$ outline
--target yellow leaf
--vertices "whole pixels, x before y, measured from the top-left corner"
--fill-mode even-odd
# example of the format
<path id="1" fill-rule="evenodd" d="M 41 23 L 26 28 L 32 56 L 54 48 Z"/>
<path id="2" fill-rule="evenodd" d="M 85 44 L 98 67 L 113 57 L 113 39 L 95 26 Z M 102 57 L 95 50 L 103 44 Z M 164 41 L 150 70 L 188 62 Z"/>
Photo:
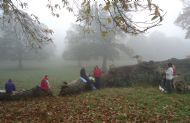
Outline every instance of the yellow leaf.
<path id="1" fill-rule="evenodd" d="M 106 11 L 109 10 L 110 6 L 110 2 L 108 2 L 110 1 L 106 2 L 106 4 L 103 9 Z"/>
<path id="2" fill-rule="evenodd" d="M 86 0 L 85 0 L 80 4 L 83 5 L 86 3 Z"/>
<path id="3" fill-rule="evenodd" d="M 108 11 L 110 6 L 106 5 L 107 6 L 104 6 L 103 10 L 107 11 L 107 9 Z"/>
<path id="4" fill-rule="evenodd" d="M 107 22 L 110 23 L 112 22 L 111 18 L 107 18 Z"/>
<path id="5" fill-rule="evenodd" d="M 106 37 L 108 33 L 107 31 L 102 31 L 101 33 L 102 37 Z"/>

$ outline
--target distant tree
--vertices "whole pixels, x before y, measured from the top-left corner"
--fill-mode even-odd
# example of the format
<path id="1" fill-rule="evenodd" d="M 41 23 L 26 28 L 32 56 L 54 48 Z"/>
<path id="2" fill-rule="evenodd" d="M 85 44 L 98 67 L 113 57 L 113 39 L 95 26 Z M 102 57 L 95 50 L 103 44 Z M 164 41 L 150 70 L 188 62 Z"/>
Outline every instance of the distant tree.
<path id="1" fill-rule="evenodd" d="M 26 47 L 26 44 L 19 39 L 15 32 L 14 32 L 10 30 L 6 30 L 4 33 L 3 37 L 0 38 L 0 54 L 1 60 L 9 60 L 18 61 L 18 68 L 21 69 L 23 68 L 23 60 L 37 60 L 46 59 L 50 57 L 50 53 L 52 56 L 53 52 L 50 50 L 46 50 L 44 46 L 43 49 L 38 49 L 34 48 L 32 49 L 28 47 Z"/>
<path id="2" fill-rule="evenodd" d="M 162 32 L 154 31 L 156 32 L 153 32 L 148 35 L 140 35 L 131 37 L 127 44 L 127 46 L 133 48 L 134 52 L 134 54 L 138 56 L 142 56 L 143 60 L 143 61 L 156 60 L 156 61 L 165 60 L 171 58 L 182 58 L 182 56 L 186 56 L 186 55 L 188 51 L 182 40 L 183 39 L 181 39 L 177 37 L 172 37 L 168 36 Z"/>
<path id="3" fill-rule="evenodd" d="M 107 69 L 107 62 L 108 60 L 112 60 L 116 58 L 119 58 L 119 52 L 122 51 L 128 54 L 130 54 L 132 49 L 131 49 L 118 41 L 117 43 L 116 40 L 116 36 L 120 36 L 117 34 L 112 32 L 106 33 L 106 36 L 102 36 L 102 34 L 100 30 L 99 30 L 97 26 L 98 25 L 94 26 L 93 31 L 95 31 L 91 33 L 87 33 L 87 34 L 83 32 L 83 28 L 77 25 L 73 25 L 72 31 L 68 31 L 66 38 L 68 42 L 67 50 L 64 53 L 63 57 L 66 59 L 68 59 L 77 60 L 80 65 L 80 61 L 85 60 L 94 59 L 98 59 L 100 56 L 102 59 L 102 68 L 105 72 Z"/>
<path id="4" fill-rule="evenodd" d="M 80 1 L 72 0 L 60 0 L 56 3 L 57 2 L 50 0 L 46 0 L 49 2 L 47 6 L 50 9 L 53 16 L 59 17 L 59 14 L 57 12 L 58 9 L 65 8 L 69 11 L 75 13 L 80 11 L 80 14 L 74 14 L 76 17 L 78 22 L 83 23 L 87 29 L 91 26 L 91 22 L 94 21 L 95 16 L 98 16 L 99 20 L 98 23 L 109 31 L 110 29 L 113 30 L 117 28 L 121 29 L 123 32 L 128 33 L 137 34 L 142 33 L 149 29 L 159 25 L 163 18 L 163 14 L 161 14 L 161 10 L 156 4 L 152 3 L 152 0 L 111 0 L 113 1 L 107 0 L 101 1 L 97 0 L 91 1 L 93 0 L 84 0 Z M 21 10 L 26 9 L 30 2 L 27 3 L 22 0 L 15 0 L 17 1 L 9 0 L 3 0 L 1 2 L 1 9 L 3 12 L 3 16 L 2 18 L 3 22 L 8 22 L 13 25 L 16 23 L 22 27 L 22 31 L 29 37 L 30 44 L 34 44 L 38 46 L 44 42 L 48 42 L 51 40 L 47 34 L 52 33 L 52 30 L 42 28 L 38 26 L 39 20 L 33 13 L 32 18 L 26 13 Z M 134 18 L 138 16 L 142 13 L 146 13 L 149 12 L 147 16 L 145 14 L 145 20 L 137 20 Z M 98 11 L 95 15 L 93 12 L 93 9 L 91 5 L 95 5 L 96 3 Z M 101 12 L 107 13 L 108 17 L 102 17 Z M 113 26 L 110 28 L 110 24 Z"/>
<path id="5" fill-rule="evenodd" d="M 6 31 L 3 38 L 0 39 L 0 54 L 1 60 L 5 60 L 9 59 L 10 60 L 15 60 L 15 58 L 18 62 L 18 68 L 22 69 L 23 65 L 22 66 L 23 55 L 25 51 L 25 47 L 23 47 L 23 43 L 18 40 L 18 38 L 14 38 L 17 36 L 12 32 L 10 32 Z"/>
<path id="6" fill-rule="evenodd" d="M 185 38 L 188 39 L 186 38 L 190 38 L 190 20 L 189 22 L 190 18 L 190 0 L 182 0 L 184 4 L 184 7 L 182 11 L 179 15 L 177 19 L 175 20 L 175 24 L 179 26 L 183 29 L 187 31 L 186 34 Z"/>

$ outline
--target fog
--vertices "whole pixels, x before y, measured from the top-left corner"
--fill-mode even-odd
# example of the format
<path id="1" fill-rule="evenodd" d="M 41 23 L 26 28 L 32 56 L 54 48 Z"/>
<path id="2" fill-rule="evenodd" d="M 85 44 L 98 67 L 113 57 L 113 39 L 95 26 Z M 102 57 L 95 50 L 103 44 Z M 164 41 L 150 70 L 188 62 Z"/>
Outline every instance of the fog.
<path id="1" fill-rule="evenodd" d="M 129 41 L 127 43 L 128 46 L 134 49 L 135 53 L 143 57 L 143 60 L 147 61 L 152 60 L 160 61 L 162 60 L 166 60 L 172 58 L 176 58 L 181 59 L 185 58 L 189 55 L 190 51 L 189 47 L 190 45 L 190 44 L 189 40 L 186 40 L 182 38 L 175 36 L 167 36 L 164 32 L 160 32 L 156 31 L 147 36 L 141 35 L 135 37 L 131 37 Z"/>
<path id="2" fill-rule="evenodd" d="M 92 34 L 87 35 L 82 33 L 77 33 L 82 31 L 75 27 L 75 23 L 76 18 L 70 13 L 64 10 L 60 12 L 60 17 L 58 18 L 52 17 L 50 12 L 46 6 L 46 2 L 42 1 L 33 0 L 29 2 L 29 9 L 24 11 L 36 14 L 41 22 L 46 25 L 54 31 L 53 38 L 53 43 L 51 47 L 46 46 L 38 51 L 36 50 L 34 52 L 29 54 L 37 54 L 32 56 L 32 62 L 33 61 L 38 64 L 39 58 L 40 57 L 42 61 L 49 61 L 58 63 L 57 59 L 60 60 L 60 63 L 66 62 L 80 65 L 85 64 L 90 64 L 94 65 L 96 64 L 103 65 L 105 61 L 105 55 L 107 60 L 108 64 L 124 65 L 137 63 L 136 59 L 133 56 L 137 55 L 141 56 L 142 60 L 145 61 L 153 60 L 158 61 L 164 60 L 172 58 L 176 58 L 180 59 L 185 58 L 190 55 L 190 40 L 185 38 L 185 31 L 180 28 L 180 27 L 175 25 L 174 23 L 180 13 L 181 13 L 183 5 L 179 0 L 167 0 L 167 2 L 164 0 L 154 0 L 166 13 L 163 21 L 160 26 L 152 28 L 143 34 L 137 36 L 126 34 L 121 35 L 117 34 L 113 37 L 108 36 L 106 40 L 113 42 L 110 44 L 106 44 L 107 50 L 109 53 L 114 50 L 113 54 L 106 56 L 107 54 L 102 56 L 101 53 L 103 54 L 107 51 L 101 49 L 102 44 L 93 44 L 93 46 L 90 46 L 89 42 L 85 42 L 86 39 L 96 42 L 97 34 L 94 38 Z M 6 39 L 4 34 L 5 32 L 1 30 L 0 34 L 1 40 L 1 52 L 2 56 L 5 56 L 5 52 L 7 53 L 6 57 L 0 57 L 0 63 L 2 67 L 6 60 L 20 63 L 19 59 L 15 60 L 16 58 L 11 59 L 12 55 L 20 57 L 19 54 L 14 55 L 11 51 L 2 49 L 8 46 L 12 46 L 12 44 L 6 44 L 2 42 Z M 85 57 L 81 55 L 74 58 L 73 56 L 76 55 L 69 51 L 70 48 L 73 52 L 77 46 L 71 46 L 69 42 L 72 42 L 73 40 L 75 44 L 86 45 L 85 48 L 77 49 L 81 51 L 83 49 L 85 53 L 89 53 L 93 51 L 97 53 L 86 54 Z M 25 56 L 31 56 L 28 54 L 23 54 L 26 53 L 33 52 L 31 48 L 27 48 L 22 51 L 25 64 L 31 60 Z M 113 44 L 118 46 L 120 50 L 116 49 L 110 46 Z M 47 53 L 44 55 L 48 57 L 41 57 L 39 52 Z M 104 37 L 98 37 L 98 41 L 104 40 Z M 7 40 L 14 42 L 13 37 Z M 85 49 L 87 47 L 92 47 L 88 49 Z M 93 47 L 97 47 L 94 50 Z M 140 17 L 136 19 L 141 19 Z M 80 35 L 81 37 L 76 37 Z M 121 45 L 126 47 L 121 47 Z M 16 53 L 14 50 L 12 52 Z M 81 57 L 84 59 L 79 59 Z"/>

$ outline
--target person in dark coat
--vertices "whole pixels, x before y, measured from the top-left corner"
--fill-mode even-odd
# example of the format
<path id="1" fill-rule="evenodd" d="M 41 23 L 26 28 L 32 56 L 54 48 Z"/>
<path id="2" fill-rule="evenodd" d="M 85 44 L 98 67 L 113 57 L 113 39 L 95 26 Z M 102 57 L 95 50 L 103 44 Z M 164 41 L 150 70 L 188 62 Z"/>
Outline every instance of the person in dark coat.
<path id="1" fill-rule="evenodd" d="M 92 90 L 95 90 L 96 88 L 93 83 L 89 80 L 89 78 L 86 74 L 85 68 L 83 66 L 80 71 L 80 76 L 81 78 L 86 80 L 87 84 L 89 85 Z"/>
<path id="2" fill-rule="evenodd" d="M 16 89 L 15 85 L 10 78 L 5 84 L 5 88 L 7 94 L 8 92 L 10 94 L 14 92 L 12 91 L 16 91 Z"/>

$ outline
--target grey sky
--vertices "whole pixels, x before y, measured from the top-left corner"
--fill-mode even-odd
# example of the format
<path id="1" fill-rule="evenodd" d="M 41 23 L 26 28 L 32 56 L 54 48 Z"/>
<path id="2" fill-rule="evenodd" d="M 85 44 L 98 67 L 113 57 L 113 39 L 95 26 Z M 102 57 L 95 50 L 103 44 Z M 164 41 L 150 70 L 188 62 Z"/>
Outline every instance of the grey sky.
<path id="1" fill-rule="evenodd" d="M 58 55 L 60 55 L 64 48 L 64 38 L 66 33 L 65 33 L 69 28 L 71 23 L 74 23 L 76 19 L 75 18 L 72 13 L 68 13 L 65 9 L 64 12 L 62 9 L 61 14 L 62 15 L 58 18 L 54 17 L 53 18 L 50 12 L 46 6 L 47 4 L 47 0 L 30 0 L 29 3 L 29 10 L 26 11 L 33 13 L 38 16 L 41 22 L 45 24 L 50 28 L 54 30 L 54 36 L 53 34 L 55 44 L 57 48 L 58 52 Z M 174 36 L 179 38 L 182 39 L 184 38 L 184 31 L 183 31 L 178 27 L 173 24 L 175 20 L 180 12 L 182 8 L 182 2 L 181 4 L 180 0 L 152 0 L 155 2 L 165 11 L 167 12 L 167 13 L 164 18 L 164 21 L 162 22 L 162 26 L 156 27 L 148 31 L 147 34 L 149 34 L 152 32 L 157 31 L 161 31 L 167 35 L 168 36 Z M 185 43 L 189 44 L 185 39 L 184 42 Z"/>

